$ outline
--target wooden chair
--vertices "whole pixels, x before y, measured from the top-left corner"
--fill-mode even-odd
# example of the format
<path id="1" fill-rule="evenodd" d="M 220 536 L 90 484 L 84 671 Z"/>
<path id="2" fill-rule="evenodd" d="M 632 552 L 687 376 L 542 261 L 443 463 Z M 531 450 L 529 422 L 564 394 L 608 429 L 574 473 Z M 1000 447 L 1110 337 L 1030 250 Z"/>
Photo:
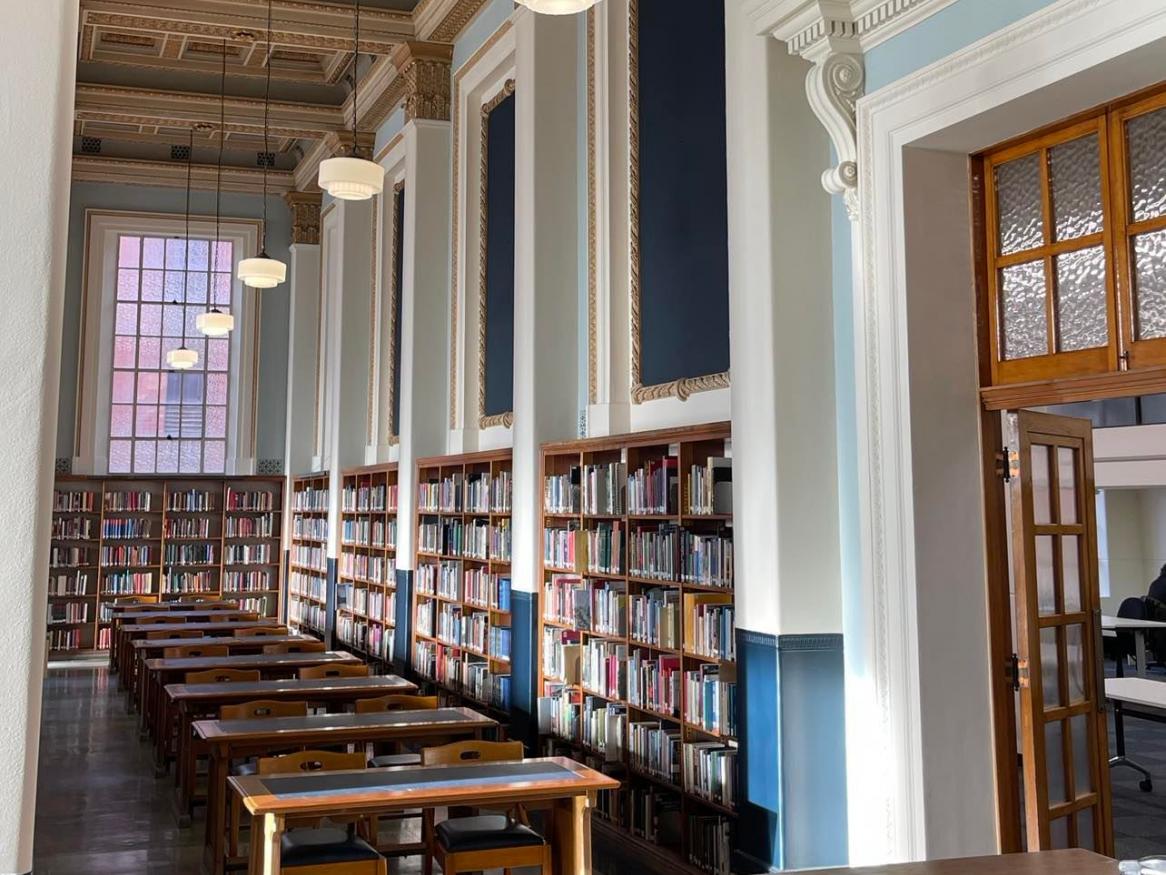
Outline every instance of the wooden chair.
<path id="1" fill-rule="evenodd" d="M 239 613 L 227 613 L 226 611 L 214 610 L 205 615 L 206 621 L 211 623 L 232 622 L 236 621 L 243 622 L 254 622 L 260 619 L 258 613 L 253 612 Z"/>
<path id="2" fill-rule="evenodd" d="M 163 648 L 163 658 L 212 657 L 228 656 L 230 651 L 227 645 L 221 644 L 199 644 L 195 645 L 185 645 Z"/>
<path id="3" fill-rule="evenodd" d="M 180 596 L 178 601 L 182 603 L 192 603 L 196 604 L 211 601 L 218 601 L 216 596 L 205 594 L 185 594 Z"/>
<path id="4" fill-rule="evenodd" d="M 438 696 L 394 694 L 372 699 L 358 700 L 355 707 L 356 713 L 379 713 L 403 710 L 434 710 L 438 708 Z M 398 748 L 395 752 L 374 755 L 369 761 L 369 767 L 378 768 L 396 766 L 421 765 L 421 757 L 420 753 L 412 753 Z"/>
<path id="5" fill-rule="evenodd" d="M 230 682 L 258 682 L 261 678 L 261 672 L 257 669 L 238 669 L 220 668 L 186 673 L 184 679 L 185 684 L 223 683 Z"/>
<path id="6" fill-rule="evenodd" d="M 426 840 L 430 850 L 425 863 L 425 874 L 431 875 L 433 859 L 437 861 L 445 875 L 500 868 L 510 875 L 512 869 L 522 867 L 538 867 L 541 875 L 552 875 L 552 850 L 550 844 L 529 826 L 524 808 L 518 805 L 505 815 L 492 814 L 450 818 L 433 827 L 433 811 L 426 811 L 424 816 Z M 524 750 L 521 742 L 491 742 L 470 740 L 422 750 L 423 765 L 456 764 L 471 762 L 494 762 L 523 759 Z"/>
<path id="7" fill-rule="evenodd" d="M 202 631 L 195 629 L 184 629 L 182 630 L 169 630 L 151 631 L 146 633 L 146 640 L 156 640 L 172 638 L 197 638 L 204 637 Z"/>
<path id="8" fill-rule="evenodd" d="M 234 634 L 238 637 L 258 637 L 281 636 L 285 636 L 289 633 L 286 626 L 273 626 L 271 627 L 256 627 L 236 630 Z"/>
<path id="9" fill-rule="evenodd" d="M 161 616 L 148 616 L 134 619 L 134 623 L 138 625 L 155 625 L 177 623 L 183 623 L 187 619 L 183 617 Z"/>
<path id="10" fill-rule="evenodd" d="M 331 664 L 303 667 L 298 670 L 298 677 L 302 680 L 316 680 L 328 678 L 353 677 L 368 677 L 370 668 L 365 664 L 354 664 Z"/>
<path id="11" fill-rule="evenodd" d="M 318 820 L 312 820 L 305 825 L 289 822 L 281 840 L 281 871 L 298 875 L 387 875 L 387 861 L 366 841 L 356 834 L 356 822 L 345 824 L 346 828 L 320 827 Z M 360 769 L 364 767 L 363 753 L 345 753 L 309 750 L 283 756 L 261 758 L 258 762 L 258 775 L 293 774 L 299 771 L 307 772 Z"/>
<path id="12" fill-rule="evenodd" d="M 309 639 L 302 642 L 273 644 L 264 646 L 263 653 L 268 654 L 313 653 L 318 653 L 325 652 L 327 648 L 323 642 Z"/>

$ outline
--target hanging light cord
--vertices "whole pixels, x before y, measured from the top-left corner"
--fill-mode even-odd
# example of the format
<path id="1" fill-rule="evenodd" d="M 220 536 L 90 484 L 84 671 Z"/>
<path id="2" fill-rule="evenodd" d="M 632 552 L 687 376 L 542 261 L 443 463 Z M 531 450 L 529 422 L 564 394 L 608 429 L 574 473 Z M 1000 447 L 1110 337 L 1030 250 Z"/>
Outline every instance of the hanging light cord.
<path id="1" fill-rule="evenodd" d="M 192 179 L 194 128 L 193 125 L 189 131 L 185 203 L 185 238 L 183 264 L 182 329 L 182 348 L 185 348 L 186 332 L 186 314 L 185 310 L 188 297 L 189 260 L 190 242 L 190 206 Z"/>
<path id="2" fill-rule="evenodd" d="M 272 41 L 272 0 L 268 0 L 267 9 L 266 49 L 267 53 L 264 113 L 264 150 L 262 158 L 263 180 L 263 220 L 261 244 L 261 257 L 267 258 L 266 246 L 267 224 L 267 189 L 269 152 L 269 117 L 270 95 L 273 50 Z"/>
<path id="3" fill-rule="evenodd" d="M 353 157 L 359 157 L 359 146 L 357 140 L 358 87 L 359 81 L 359 53 L 360 17 L 360 0 L 355 0 L 354 31 L 353 83 L 352 131 L 353 135 L 352 153 Z"/>
<path id="4" fill-rule="evenodd" d="M 207 301 L 208 311 L 218 311 L 214 296 L 213 270 L 220 243 L 221 215 L 221 177 L 225 140 L 225 90 L 227 59 L 227 40 L 224 38 L 222 45 L 220 94 L 220 117 L 219 144 L 216 171 L 215 239 L 214 247 L 208 256 L 208 266 Z"/>

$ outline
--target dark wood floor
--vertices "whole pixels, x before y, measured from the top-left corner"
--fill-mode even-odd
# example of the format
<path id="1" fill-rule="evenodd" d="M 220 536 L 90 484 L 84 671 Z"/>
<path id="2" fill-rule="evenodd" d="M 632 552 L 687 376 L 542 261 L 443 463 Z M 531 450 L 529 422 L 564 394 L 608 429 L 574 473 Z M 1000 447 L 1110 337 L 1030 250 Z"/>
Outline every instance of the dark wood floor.
<path id="1" fill-rule="evenodd" d="M 178 829 L 171 810 L 172 778 L 154 779 L 149 747 L 138 740 L 136 718 L 125 713 L 124 698 L 109 679 L 104 663 L 52 665 L 46 677 L 42 724 L 34 860 L 34 872 L 43 875 L 199 875 L 204 823 L 198 816 L 192 828 Z M 618 860 L 597 840 L 594 851 L 596 875 L 653 871 L 641 861 Z M 421 871 L 419 857 L 391 862 L 391 872 L 406 875 Z"/>

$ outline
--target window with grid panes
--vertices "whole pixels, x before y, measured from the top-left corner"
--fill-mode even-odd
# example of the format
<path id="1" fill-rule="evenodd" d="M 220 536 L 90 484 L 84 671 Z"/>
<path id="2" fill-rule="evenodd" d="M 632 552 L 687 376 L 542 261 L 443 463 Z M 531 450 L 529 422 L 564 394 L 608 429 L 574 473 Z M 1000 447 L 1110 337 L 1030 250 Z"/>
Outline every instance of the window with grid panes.
<path id="1" fill-rule="evenodd" d="M 982 154 L 985 211 L 989 339 L 993 385 L 1076 377 L 1166 364 L 1166 90 L 1121 101 L 1060 126 Z"/>
<path id="2" fill-rule="evenodd" d="M 197 330 L 196 317 L 208 308 L 208 292 L 221 310 L 232 308 L 234 251 L 232 242 L 162 237 L 121 235 L 118 246 L 108 471 L 112 473 L 223 473 L 225 469 L 230 369 L 232 365 L 229 338 L 206 338 Z M 173 371 L 166 366 L 167 352 L 184 344 L 199 353 L 198 363 L 188 371 Z"/>

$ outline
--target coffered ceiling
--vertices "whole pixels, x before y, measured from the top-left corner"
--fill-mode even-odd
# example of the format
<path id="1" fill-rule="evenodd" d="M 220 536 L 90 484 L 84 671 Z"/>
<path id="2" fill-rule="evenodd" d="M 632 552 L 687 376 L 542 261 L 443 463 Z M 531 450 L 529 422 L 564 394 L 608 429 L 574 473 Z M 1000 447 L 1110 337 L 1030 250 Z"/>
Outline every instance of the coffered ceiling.
<path id="1" fill-rule="evenodd" d="M 220 143 L 220 70 L 225 53 L 227 81 L 222 136 L 223 160 L 237 189 L 245 190 L 251 177 L 259 178 L 264 151 L 263 120 L 265 79 L 270 65 L 271 95 L 268 148 L 273 190 L 311 185 L 308 173 L 292 174 L 307 155 L 317 162 L 321 153 L 351 142 L 344 132 L 351 126 L 354 0 L 273 0 L 270 45 L 267 36 L 267 0 L 81 0 L 74 141 L 74 178 L 127 181 L 137 169 L 160 184 L 181 184 L 167 163 L 185 164 L 185 147 L 193 130 L 197 183 L 209 178 L 204 170 L 217 162 Z M 486 0 L 360 0 L 361 131 L 375 129 L 393 107 L 385 102 L 401 99 L 400 88 L 391 89 L 395 77 L 392 56 L 403 43 L 450 42 L 484 4 Z"/>

